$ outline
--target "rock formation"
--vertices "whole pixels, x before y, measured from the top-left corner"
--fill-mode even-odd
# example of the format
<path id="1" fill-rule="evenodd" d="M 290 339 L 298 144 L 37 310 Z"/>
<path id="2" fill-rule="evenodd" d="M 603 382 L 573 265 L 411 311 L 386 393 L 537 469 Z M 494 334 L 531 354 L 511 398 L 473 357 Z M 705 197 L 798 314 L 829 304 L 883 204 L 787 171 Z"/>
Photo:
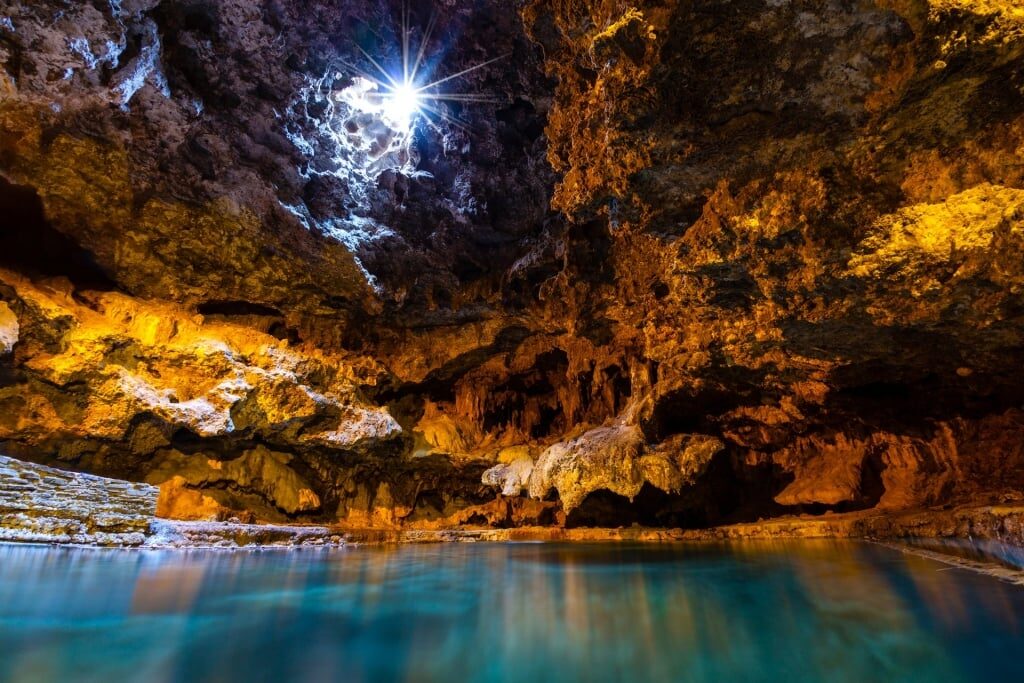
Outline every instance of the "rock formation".
<path id="1" fill-rule="evenodd" d="M 573 2 L 553 0 L 411 3 L 410 38 L 436 80 L 484 64 L 451 81 L 469 100 L 432 100 L 406 129 L 366 103 L 376 65 L 401 74 L 401 0 L 287 3 L 280 0 L 117 0 L 77 3 L 7 2 L 0 22 L 0 452 L 20 459 L 161 486 L 159 510 L 166 516 L 434 529 L 465 526 L 567 525 L 700 527 L 798 513 L 875 509 L 887 515 L 925 507 L 1021 501 L 1024 488 L 1024 14 L 1013 0 L 698 0 Z"/>
<path id="2" fill-rule="evenodd" d="M 0 456 L 0 541 L 57 542 L 84 544 L 137 546 L 144 542 L 156 509 L 157 489 L 152 486 L 105 479 L 96 476 L 67 472 L 39 466 Z"/>

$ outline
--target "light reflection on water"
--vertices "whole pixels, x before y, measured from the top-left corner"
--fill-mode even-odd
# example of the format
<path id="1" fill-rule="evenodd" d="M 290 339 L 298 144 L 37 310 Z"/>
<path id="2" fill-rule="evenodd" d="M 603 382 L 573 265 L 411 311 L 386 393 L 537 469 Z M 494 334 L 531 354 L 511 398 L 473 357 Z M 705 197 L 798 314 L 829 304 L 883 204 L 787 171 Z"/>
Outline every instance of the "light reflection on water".
<path id="1" fill-rule="evenodd" d="M 675 546 L 506 544 L 437 545 L 374 549 L 245 552 L 115 551 L 0 545 L 0 681 L 225 681 L 229 680 L 452 681 L 918 681 L 1023 680 L 1024 590 L 992 579 L 866 543 L 802 541 L 798 542 Z"/>

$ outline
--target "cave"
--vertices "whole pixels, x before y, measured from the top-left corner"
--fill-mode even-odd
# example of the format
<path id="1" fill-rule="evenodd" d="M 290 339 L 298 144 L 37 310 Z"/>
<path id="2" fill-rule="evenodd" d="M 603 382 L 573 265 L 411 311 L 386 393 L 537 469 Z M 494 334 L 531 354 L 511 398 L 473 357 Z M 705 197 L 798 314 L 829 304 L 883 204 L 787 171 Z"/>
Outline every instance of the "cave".
<path id="1" fill-rule="evenodd" d="M 416 527 L 415 515 L 373 513 L 382 477 L 362 479 L 368 464 L 428 479 L 438 458 L 459 475 L 487 471 L 473 497 L 433 484 L 453 528 L 480 526 L 470 507 L 512 495 L 539 502 L 556 490 L 555 520 L 582 520 L 600 502 L 602 526 L 703 527 L 791 515 L 978 505 L 1017 499 L 1022 417 L 1020 258 L 1020 98 L 993 84 L 1020 80 L 1014 12 L 933 9 L 929 15 L 872 5 L 851 16 L 826 15 L 827 46 L 799 14 L 755 2 L 673 4 L 663 11 L 567 8 L 540 0 L 457 11 L 377 1 L 304 12 L 270 1 L 250 17 L 242 0 L 223 7 L 197 1 L 64 12 L 46 3 L 17 3 L 2 25 L 3 105 L 0 184 L 4 405 L 0 442 L 27 460 L 159 485 L 183 475 L 189 500 L 215 517 L 255 512 L 203 498 L 209 476 L 167 464 L 179 455 L 243 463 L 257 447 L 279 455 L 278 479 L 255 493 L 261 510 L 344 525 Z M 704 488 L 720 503 L 714 515 L 680 514 L 676 491 Z M 609 474 L 608 486 L 567 491 L 557 481 L 565 473 Z M 301 489 L 331 503 L 285 513 L 277 497 L 294 498 Z M 710 448 L 746 465 L 724 477 L 702 459 Z M 726 512 L 737 499 L 761 500 L 744 516 Z M 858 78 L 830 66 L 843 60 L 864 64 Z M 957 31 L 971 35 L 954 49 L 941 39 Z M 419 505 L 387 493 L 396 511 Z M 645 457 L 666 470 L 648 477 Z M 756 60 L 751 45 L 774 45 Z M 182 502 L 175 515 L 200 515 Z"/>
<path id="2" fill-rule="evenodd" d="M 682 433 L 705 433 L 715 430 L 714 423 L 720 416 L 737 408 L 745 399 L 738 392 L 711 386 L 703 386 L 695 389 L 683 389 L 673 390 L 658 398 L 650 419 L 645 426 L 645 430 L 654 441 L 661 441 L 672 435 Z"/>
<path id="3" fill-rule="evenodd" d="M 0 14 L 0 564 L 7 541 L 151 549 L 400 545 L 429 541 L 543 541 L 545 547 L 449 551 L 468 565 L 496 567 L 519 589 L 520 573 L 554 565 L 556 600 L 528 591 L 546 606 L 570 599 L 573 609 L 538 617 L 564 629 L 504 650 L 489 641 L 458 662 L 423 668 L 423 680 L 486 680 L 477 650 L 497 653 L 496 679 L 513 670 L 503 656 L 559 641 L 567 654 L 524 669 L 523 678 L 662 680 L 710 675 L 672 657 L 703 656 L 674 644 L 664 666 L 632 669 L 644 647 L 583 593 L 566 588 L 576 567 L 598 587 L 606 562 L 671 597 L 687 594 L 636 557 L 686 570 L 728 557 L 720 582 L 749 551 L 764 571 L 753 578 L 783 604 L 795 564 L 845 553 L 879 577 L 868 593 L 895 595 L 920 579 L 924 596 L 943 592 L 924 579 L 893 576 L 885 551 L 1020 570 L 1024 527 L 1024 18 L 1017 0 L 422 0 L 93 0 L 5 0 Z M 730 611 L 726 624 L 659 622 L 648 643 L 663 652 L 662 635 L 721 654 L 720 632 L 770 653 L 752 613 Z M 400 680 L 417 676 L 358 656 L 298 678 Z M 0 668 L 1 679 L 74 679 L 45 647 Z M 848 680 L 912 680 L 903 651 L 842 671 Z M 934 680 L 973 664 L 930 624 L 925 652 L 945 663 Z M 465 583 L 492 598 L 450 597 L 450 604 L 515 616 L 515 602 L 486 603 L 506 590 L 469 576 Z M 715 659 L 716 680 L 758 679 L 740 655 Z M 394 641 L 447 647 L 419 614 L 416 633 L 396 629 Z M 238 677 L 292 677 L 302 663 L 284 659 Z M 772 670 L 810 681 L 828 677 L 781 659 Z M 1021 680 L 1006 659 L 993 657 L 987 680 Z M 342 612 L 313 619 L 341 634 L 359 631 Z M 127 671 L 161 680 L 182 675 L 136 664 Z M 303 632 L 321 659 L 337 644 Z M 988 642 L 962 621 L 957 643 Z M 737 605 L 733 586 L 715 584 L 725 605 Z M 703 544 L 694 565 L 682 561 L 690 542 Z M 792 598 L 820 607 L 828 590 Z M 116 681 L 132 675 L 106 667 L 95 678 Z M 0 606 L 0 642 L 22 643 L 7 629 Z M 713 591 L 692 604 L 714 614 Z"/>
<path id="4" fill-rule="evenodd" d="M 0 266 L 17 269 L 36 278 L 65 278 L 77 287 L 85 289 L 114 289 L 118 284 L 108 276 L 88 250 L 84 249 L 69 236 L 55 228 L 46 217 L 43 204 L 37 192 L 30 186 L 22 186 L 10 182 L 0 175 L 0 213 L 4 218 L 4 228 L 0 234 Z"/>
<path id="5" fill-rule="evenodd" d="M 646 481 L 635 496 L 631 499 L 604 489 L 593 490 L 566 518 L 566 527 L 627 527 L 635 525 L 643 527 L 701 529 L 730 524 L 736 524 L 784 514 L 786 509 L 773 500 L 773 493 L 782 490 L 784 478 L 770 467 L 744 467 L 726 452 L 719 452 L 696 483 L 673 491 L 664 491 Z"/>

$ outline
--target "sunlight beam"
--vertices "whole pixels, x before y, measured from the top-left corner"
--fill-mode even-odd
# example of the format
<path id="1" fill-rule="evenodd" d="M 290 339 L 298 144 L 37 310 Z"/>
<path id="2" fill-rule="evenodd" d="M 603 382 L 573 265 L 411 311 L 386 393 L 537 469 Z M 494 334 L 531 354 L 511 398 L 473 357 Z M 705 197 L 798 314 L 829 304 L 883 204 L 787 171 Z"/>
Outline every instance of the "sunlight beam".
<path id="1" fill-rule="evenodd" d="M 420 93 L 428 89 L 466 75 L 500 60 L 510 56 L 510 54 L 505 54 L 485 61 L 443 78 L 435 81 L 419 88 Z"/>
<path id="2" fill-rule="evenodd" d="M 393 75 L 361 45 L 355 46 L 371 66 L 383 76 L 383 80 L 352 64 L 341 62 L 365 82 L 345 98 L 358 109 L 381 117 L 387 125 L 407 139 L 412 130 L 417 116 L 431 114 L 464 130 L 470 130 L 468 123 L 441 106 L 441 102 L 488 104 L 500 104 L 502 99 L 484 94 L 444 92 L 437 90 L 439 86 L 472 73 L 509 56 L 505 54 L 474 65 L 421 86 L 417 84 L 421 67 L 425 63 L 433 34 L 438 22 L 437 11 L 432 11 L 413 55 L 412 46 L 411 12 L 407 2 L 402 9 L 400 32 L 401 75 Z"/>

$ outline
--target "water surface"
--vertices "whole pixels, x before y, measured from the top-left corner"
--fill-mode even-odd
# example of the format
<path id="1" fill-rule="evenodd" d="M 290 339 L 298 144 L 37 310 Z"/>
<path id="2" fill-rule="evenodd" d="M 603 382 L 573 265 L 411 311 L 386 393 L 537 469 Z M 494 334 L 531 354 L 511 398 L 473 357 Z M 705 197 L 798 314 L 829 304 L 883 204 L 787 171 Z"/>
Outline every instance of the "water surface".
<path id="1" fill-rule="evenodd" d="M 1024 590 L 991 578 L 869 544 L 805 541 L 801 542 L 671 546 L 524 544 L 465 544 L 295 551 L 120 551 L 0 545 L 0 680 L 7 681 L 528 681 L 972 681 L 1024 681 Z"/>

